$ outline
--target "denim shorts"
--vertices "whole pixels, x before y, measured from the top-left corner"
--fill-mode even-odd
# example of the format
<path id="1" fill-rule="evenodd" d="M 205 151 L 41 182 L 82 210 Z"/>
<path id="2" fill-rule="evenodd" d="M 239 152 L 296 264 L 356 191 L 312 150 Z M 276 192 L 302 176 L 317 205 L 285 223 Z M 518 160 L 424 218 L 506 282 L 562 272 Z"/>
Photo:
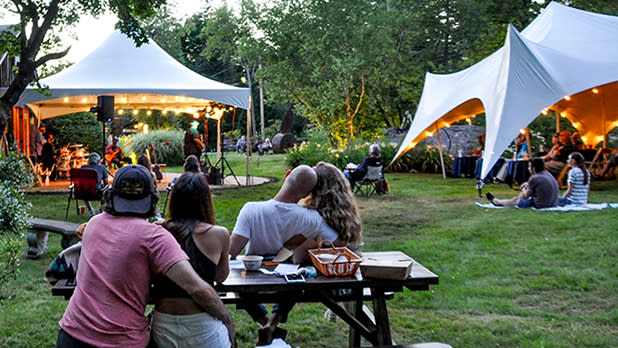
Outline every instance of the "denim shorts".
<path id="1" fill-rule="evenodd" d="M 518 208 L 527 208 L 534 207 L 534 201 L 532 197 L 531 197 L 527 199 L 520 199 L 517 205 Z"/>
<path id="2" fill-rule="evenodd" d="M 177 347 L 200 347 L 227 348 L 231 347 L 228 331 L 223 322 L 214 318 L 205 312 L 188 315 L 173 315 L 154 311 L 152 326 L 152 336 L 158 348 Z"/>

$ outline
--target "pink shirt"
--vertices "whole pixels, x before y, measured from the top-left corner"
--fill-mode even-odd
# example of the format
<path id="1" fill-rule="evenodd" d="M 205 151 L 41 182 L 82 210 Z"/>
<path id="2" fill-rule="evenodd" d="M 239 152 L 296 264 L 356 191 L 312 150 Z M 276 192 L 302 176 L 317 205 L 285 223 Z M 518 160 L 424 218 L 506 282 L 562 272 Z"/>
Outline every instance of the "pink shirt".
<path id="1" fill-rule="evenodd" d="M 77 275 L 77 287 L 59 324 L 71 336 L 81 341 L 100 347 L 145 347 L 149 340 L 149 335 L 147 319 L 144 314 L 149 292 L 150 279 L 153 274 L 165 272 L 176 263 L 189 259 L 172 235 L 162 227 L 148 222 L 144 218 L 130 217 L 116 217 L 103 212 L 90 220 L 84 233 Z"/>

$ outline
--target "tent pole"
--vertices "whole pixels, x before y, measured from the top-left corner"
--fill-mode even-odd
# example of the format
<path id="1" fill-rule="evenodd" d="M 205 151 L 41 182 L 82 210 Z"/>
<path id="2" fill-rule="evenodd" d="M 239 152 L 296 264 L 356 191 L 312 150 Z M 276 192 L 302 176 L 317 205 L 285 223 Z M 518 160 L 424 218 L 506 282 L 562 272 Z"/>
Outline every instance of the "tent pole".
<path id="1" fill-rule="evenodd" d="M 217 124 L 217 149 L 216 147 L 217 155 L 217 159 L 215 163 L 216 163 L 220 160 L 221 156 L 221 118 L 219 118 L 216 120 Z"/>
<path id="2" fill-rule="evenodd" d="M 556 116 L 556 133 L 559 133 L 560 131 L 560 115 L 555 109 L 554 112 Z"/>
<path id="3" fill-rule="evenodd" d="M 251 150 L 252 146 L 251 139 L 252 118 L 253 104 L 252 100 L 252 96 L 250 94 L 249 101 L 249 108 L 247 111 L 246 135 L 246 180 L 245 185 L 248 186 L 250 185 L 250 162 Z"/>
<path id="4" fill-rule="evenodd" d="M 530 136 L 530 132 L 528 127 L 525 128 L 526 135 L 526 139 L 528 150 L 528 157 L 531 158 L 532 158 L 532 152 Z"/>
<path id="5" fill-rule="evenodd" d="M 444 164 L 443 153 L 440 135 L 438 126 L 436 123 L 436 130 L 439 146 L 439 150 L 441 165 L 443 177 L 443 179 L 446 179 L 445 165 Z"/>
<path id="6" fill-rule="evenodd" d="M 603 136 L 602 147 L 605 148 L 607 147 L 606 141 L 607 137 L 606 124 L 606 100 L 605 93 L 602 93 L 602 110 L 601 108 L 602 116 L 602 127 L 601 131 Z"/>

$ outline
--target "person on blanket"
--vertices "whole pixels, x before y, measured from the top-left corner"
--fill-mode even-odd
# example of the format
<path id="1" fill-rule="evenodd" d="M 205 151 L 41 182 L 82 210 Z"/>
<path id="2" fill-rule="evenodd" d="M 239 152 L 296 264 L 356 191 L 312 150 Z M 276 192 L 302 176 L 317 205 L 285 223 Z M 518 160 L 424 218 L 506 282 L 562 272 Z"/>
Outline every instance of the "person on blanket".
<path id="1" fill-rule="evenodd" d="M 588 204 L 588 196 L 590 180 L 590 172 L 586 169 L 585 160 L 582 154 L 578 152 L 572 152 L 568 158 L 568 164 L 570 168 L 568 175 L 568 187 L 563 196 L 559 198 L 560 205 L 575 204 L 577 205 Z"/>
<path id="2" fill-rule="evenodd" d="M 499 206 L 525 208 L 535 207 L 539 209 L 553 207 L 558 205 L 559 186 L 556 180 L 549 172 L 545 170 L 545 163 L 543 159 L 538 157 L 532 159 L 529 163 L 529 169 L 533 174 L 527 182 L 521 185 L 521 193 L 517 196 L 510 199 L 497 199 L 489 192 L 485 193 L 487 198 L 493 205 Z"/>

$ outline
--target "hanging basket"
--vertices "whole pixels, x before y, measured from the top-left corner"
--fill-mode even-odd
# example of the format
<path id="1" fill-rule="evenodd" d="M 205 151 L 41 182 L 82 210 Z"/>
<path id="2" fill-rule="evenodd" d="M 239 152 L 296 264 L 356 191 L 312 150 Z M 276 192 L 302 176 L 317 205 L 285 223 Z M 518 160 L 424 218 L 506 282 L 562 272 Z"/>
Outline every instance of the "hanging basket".
<path id="1" fill-rule="evenodd" d="M 312 249 L 308 251 L 313 264 L 320 273 L 326 276 L 346 276 L 354 274 L 357 270 L 362 260 L 359 256 L 346 247 L 321 248 L 324 242 L 328 242 L 333 245 L 332 241 L 324 240 L 319 243 L 318 249 Z"/>

